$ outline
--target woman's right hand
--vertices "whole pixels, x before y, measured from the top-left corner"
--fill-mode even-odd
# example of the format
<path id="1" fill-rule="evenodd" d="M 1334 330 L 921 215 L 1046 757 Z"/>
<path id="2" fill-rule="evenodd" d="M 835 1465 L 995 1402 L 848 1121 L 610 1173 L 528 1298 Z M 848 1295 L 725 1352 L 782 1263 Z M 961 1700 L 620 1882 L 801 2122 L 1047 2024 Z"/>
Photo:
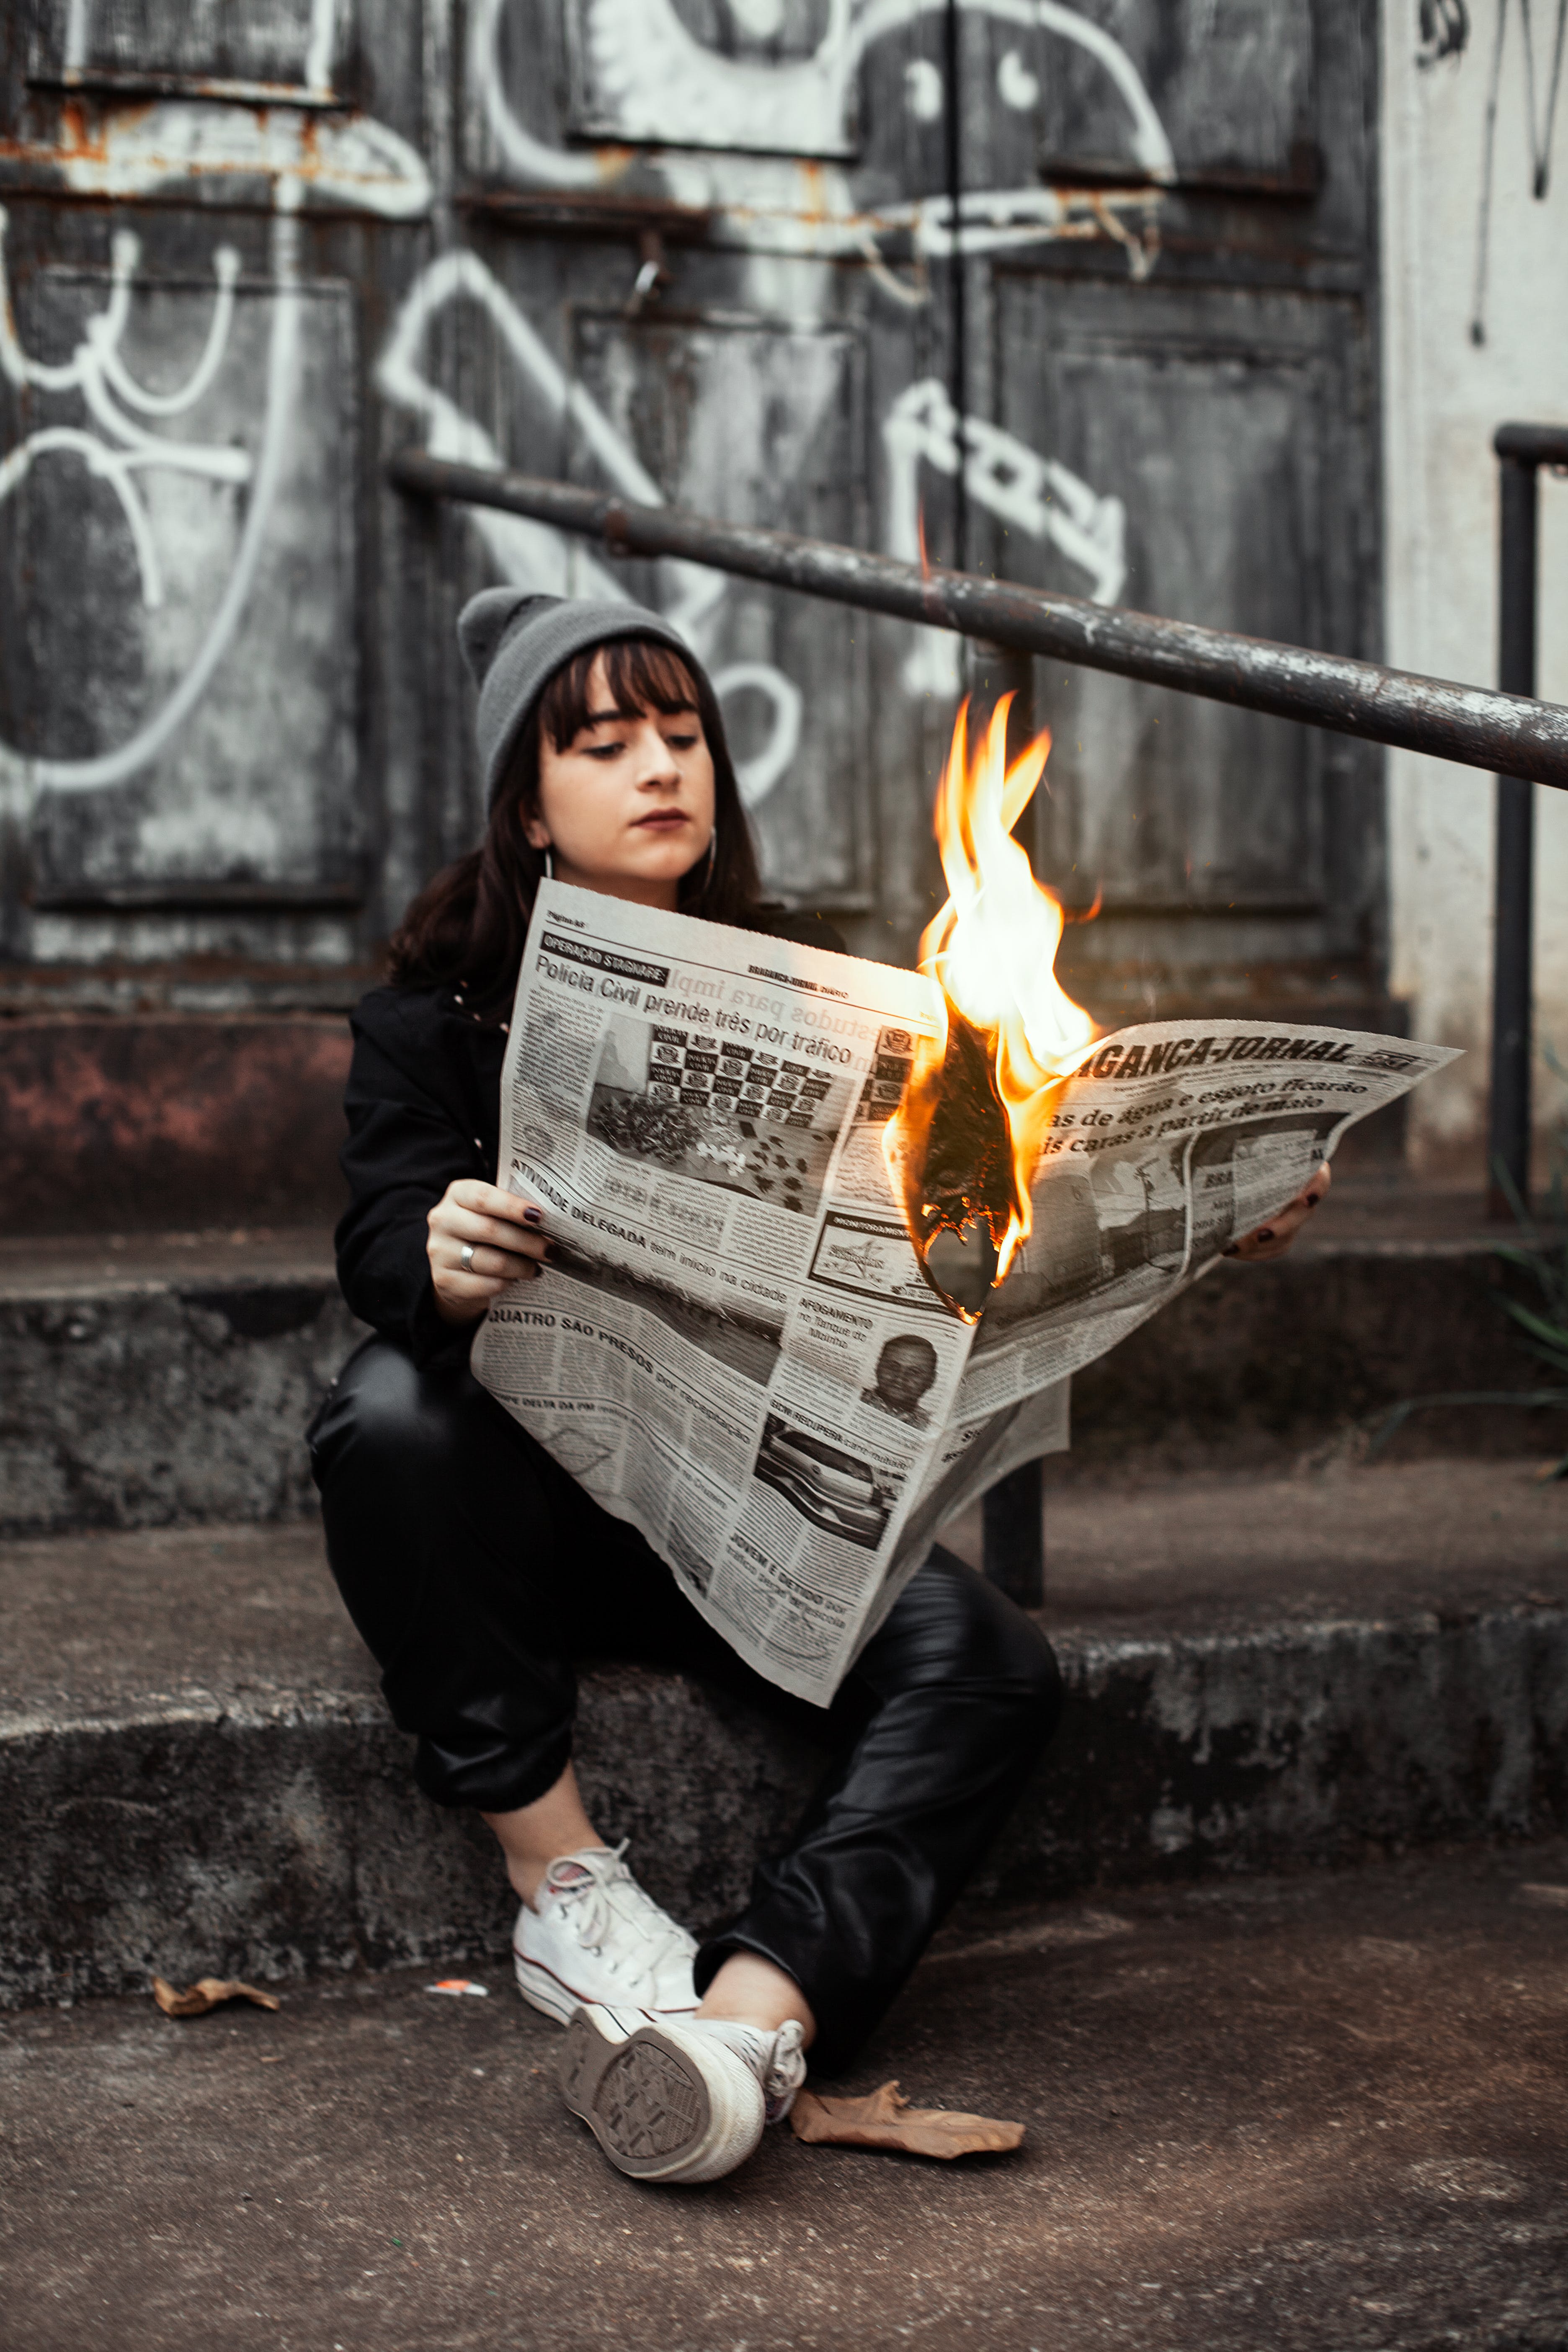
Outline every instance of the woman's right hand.
<path id="1" fill-rule="evenodd" d="M 427 1253 L 437 1312 L 450 1325 L 477 1321 L 492 1299 L 513 1281 L 537 1278 L 547 1246 L 541 1209 L 496 1186 L 478 1180 L 456 1180 L 428 1214 Z M 465 1244 L 473 1247 L 472 1262 L 466 1267 L 461 1257 Z"/>

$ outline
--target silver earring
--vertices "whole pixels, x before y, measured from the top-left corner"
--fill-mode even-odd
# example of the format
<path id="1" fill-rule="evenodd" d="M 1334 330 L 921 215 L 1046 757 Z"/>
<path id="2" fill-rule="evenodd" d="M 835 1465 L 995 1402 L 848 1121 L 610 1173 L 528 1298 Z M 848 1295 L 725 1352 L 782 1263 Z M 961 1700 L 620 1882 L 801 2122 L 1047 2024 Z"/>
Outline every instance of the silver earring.
<path id="1" fill-rule="evenodd" d="M 707 887 L 712 882 L 716 863 L 717 841 L 716 826 L 710 835 L 703 887 Z"/>
<path id="2" fill-rule="evenodd" d="M 548 881 L 553 879 L 553 868 L 552 851 L 551 845 L 547 844 L 543 851 L 543 878 Z"/>

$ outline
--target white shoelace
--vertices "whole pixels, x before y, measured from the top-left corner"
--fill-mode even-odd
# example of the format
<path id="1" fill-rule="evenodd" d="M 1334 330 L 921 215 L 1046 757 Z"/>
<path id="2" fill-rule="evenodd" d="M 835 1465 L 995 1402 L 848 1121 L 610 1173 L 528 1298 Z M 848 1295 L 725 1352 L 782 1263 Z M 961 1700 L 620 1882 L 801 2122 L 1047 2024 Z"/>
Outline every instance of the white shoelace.
<path id="1" fill-rule="evenodd" d="M 629 1840 L 623 1840 L 617 1847 L 577 1852 L 552 1864 L 541 1890 L 541 1896 L 567 1909 L 574 1932 L 584 1949 L 598 1954 L 616 1923 L 628 1929 L 642 1944 L 643 1977 L 651 1983 L 665 1967 L 696 1954 L 697 1939 L 668 1917 L 635 1878 L 623 1860 Z M 557 1871 L 581 1872 L 584 1876 L 557 1881 Z"/>
<path id="2" fill-rule="evenodd" d="M 778 2122 L 787 2114 L 806 2075 L 806 2063 L 803 2048 L 803 2028 L 798 2021 L 789 2020 L 774 2032 L 729 2021 L 693 2020 L 696 2028 L 723 2040 L 751 2066 L 763 2088 L 767 2123 Z"/>
<path id="3" fill-rule="evenodd" d="M 804 2029 L 798 2021 L 789 2020 L 780 2028 L 775 2037 L 763 2083 L 768 2122 L 776 2122 L 786 2115 L 805 2078 L 806 2063 L 803 2047 Z"/>

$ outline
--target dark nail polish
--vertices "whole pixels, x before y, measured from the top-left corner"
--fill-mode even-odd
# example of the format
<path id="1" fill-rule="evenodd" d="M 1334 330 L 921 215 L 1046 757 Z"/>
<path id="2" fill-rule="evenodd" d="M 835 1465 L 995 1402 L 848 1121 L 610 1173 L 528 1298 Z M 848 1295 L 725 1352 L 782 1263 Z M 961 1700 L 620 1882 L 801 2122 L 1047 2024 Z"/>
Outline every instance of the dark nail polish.
<path id="1" fill-rule="evenodd" d="M 1271 1241 L 1275 1236 L 1274 1230 L 1270 1228 L 1263 1228 L 1258 1231 L 1257 1237 L 1259 1241 L 1265 1242 Z"/>
<path id="2" fill-rule="evenodd" d="M 1239 1254 L 1239 1244 L 1233 1244 L 1225 1249 L 1222 1255 L 1227 1257 L 1236 1255 Z"/>
<path id="3" fill-rule="evenodd" d="M 542 1213 L 536 1207 L 530 1205 L 523 1210 L 523 1218 L 526 1223 L 537 1226 L 542 1223 Z"/>
<path id="4" fill-rule="evenodd" d="M 1318 1204 L 1319 1195 L 1314 1192 L 1309 1192 L 1305 1197 L 1308 1208 L 1314 1208 Z"/>

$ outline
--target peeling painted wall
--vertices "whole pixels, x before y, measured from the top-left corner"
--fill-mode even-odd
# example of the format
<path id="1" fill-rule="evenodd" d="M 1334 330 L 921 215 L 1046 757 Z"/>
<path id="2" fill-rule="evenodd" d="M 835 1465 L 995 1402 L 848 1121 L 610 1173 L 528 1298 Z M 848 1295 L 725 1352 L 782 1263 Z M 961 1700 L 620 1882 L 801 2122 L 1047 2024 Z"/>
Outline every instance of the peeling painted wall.
<path id="1" fill-rule="evenodd" d="M 324 1005 L 347 997 L 413 888 L 473 837 L 478 813 L 451 619 L 464 594 L 493 579 L 651 598 L 684 627 L 717 677 L 773 887 L 835 912 L 862 947 L 906 953 L 929 907 L 929 796 L 962 677 L 956 641 L 845 614 L 682 564 L 621 565 L 513 516 L 412 509 L 383 485 L 384 457 L 406 443 L 868 545 L 938 554 L 1090 596 L 1356 652 L 1379 650 L 1370 13 L 1366 0 L 962 0 L 957 92 L 948 85 L 943 0 L 256 0 L 223 9 L 151 0 L 25 0 L 1 33 L 0 784 L 5 795 L 6 1003 L 140 1000 L 191 1007 Z M 1041 665 L 1036 703 L 1058 737 L 1037 848 L 1043 872 L 1101 919 L 1072 935 L 1083 988 L 1107 1011 L 1246 998 L 1373 1018 L 1384 999 L 1380 758 L 1361 746 Z M 950 202 L 946 115 L 959 106 L 963 195 Z"/>
<path id="2" fill-rule="evenodd" d="M 1497 677 L 1498 488 L 1491 435 L 1504 420 L 1568 422 L 1568 303 L 1563 293 L 1563 235 L 1568 200 L 1551 46 L 1562 40 L 1563 8 L 1529 12 L 1491 0 L 1443 10 L 1424 46 L 1414 2 L 1389 7 L 1385 21 L 1384 132 L 1389 658 L 1440 676 L 1490 684 Z M 1417 1034 L 1466 1049 L 1466 1056 L 1412 1098 L 1412 1140 L 1420 1163 L 1435 1174 L 1461 1173 L 1477 1181 L 1484 1156 L 1492 941 L 1493 796 L 1488 779 L 1400 752 L 1391 755 L 1390 845 L 1394 987 L 1408 996 Z M 1568 1064 L 1568 808 L 1560 793 L 1537 792 L 1536 1034 Z M 1545 472 L 1540 477 L 1541 566 L 1539 692 L 1568 702 L 1568 488 Z M 1541 1126 L 1561 1120 L 1564 1089 L 1538 1056 L 1535 1081 Z"/>

